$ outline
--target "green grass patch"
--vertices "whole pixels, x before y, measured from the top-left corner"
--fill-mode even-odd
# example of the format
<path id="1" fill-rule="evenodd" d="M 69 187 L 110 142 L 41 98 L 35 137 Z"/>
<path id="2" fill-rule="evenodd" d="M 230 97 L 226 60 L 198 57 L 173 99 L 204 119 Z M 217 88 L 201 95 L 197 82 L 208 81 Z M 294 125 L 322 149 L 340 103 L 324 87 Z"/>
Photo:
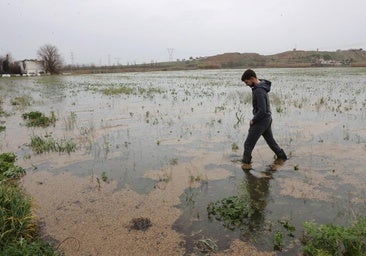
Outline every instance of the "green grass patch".
<path id="1" fill-rule="evenodd" d="M 31 105 L 31 100 L 33 99 L 29 96 L 25 95 L 26 96 L 16 97 L 14 98 L 10 101 L 11 105 L 16 106 L 22 107 L 26 107 Z"/>
<path id="2" fill-rule="evenodd" d="M 0 117 L 9 117 L 10 115 L 10 114 L 4 111 L 0 105 Z"/>
<path id="3" fill-rule="evenodd" d="M 0 132 L 2 132 L 6 130 L 6 127 L 4 126 L 0 126 Z"/>
<path id="4" fill-rule="evenodd" d="M 145 88 L 134 86 L 136 85 L 130 86 L 124 85 L 120 85 L 117 87 L 110 87 L 99 90 L 104 94 L 107 95 L 118 95 L 122 94 L 127 95 L 139 95 L 145 97 L 151 97 L 155 94 L 161 94 L 166 92 L 165 90 L 158 88 L 151 87 L 146 89 Z"/>
<path id="5" fill-rule="evenodd" d="M 33 111 L 31 112 L 30 112 L 22 114 L 23 119 L 27 121 L 27 126 L 30 127 L 36 127 L 34 126 L 41 127 L 47 127 L 51 125 L 55 125 L 56 119 L 56 117 L 53 111 L 51 111 L 51 115 L 50 117 L 44 116 L 46 115 L 38 111 Z"/>
<path id="6" fill-rule="evenodd" d="M 71 139 L 64 139 L 58 140 L 51 137 L 52 138 L 42 138 L 39 136 L 33 136 L 31 139 L 31 143 L 30 145 L 33 151 L 34 151 L 38 154 L 49 152 L 65 152 L 69 154 L 72 152 L 76 151 L 76 143 Z"/>
<path id="7" fill-rule="evenodd" d="M 234 151 L 239 150 L 239 147 L 234 141 L 231 146 L 232 150 Z"/>
<path id="8" fill-rule="evenodd" d="M 306 255 L 316 256 L 327 255 L 341 255 L 364 256 L 366 255 L 366 218 L 360 218 L 349 227 L 339 226 L 331 224 L 327 225 L 319 225 L 312 222 L 307 222 L 303 223 L 305 230 L 304 236 L 301 242 L 304 244 L 303 251 Z"/>
<path id="9" fill-rule="evenodd" d="M 36 224 L 32 216 L 31 211 L 31 202 L 30 198 L 26 196 L 22 193 L 18 187 L 10 185 L 4 183 L 0 185 L 0 203 L 1 207 L 0 216 L 0 227 L 1 233 L 0 248 L 6 244 L 10 244 L 20 240 L 22 238 L 29 240 L 34 239 L 36 232 Z"/>
<path id="10" fill-rule="evenodd" d="M 61 255 L 49 244 L 44 242 L 39 239 L 39 229 L 38 224 L 32 213 L 32 205 L 31 198 L 25 195 L 19 187 L 12 181 L 25 173 L 25 170 L 21 167 L 14 165 L 16 157 L 14 153 L 2 153 L 0 156 L 0 256 L 10 255 L 14 256 L 53 255 Z"/>
<path id="11" fill-rule="evenodd" d="M 15 154 L 13 153 L 3 153 L 1 154 L 0 155 L 0 183 L 6 180 L 17 178 L 21 176 L 25 173 L 24 169 L 18 166 L 14 165 L 16 158 Z"/>
<path id="12" fill-rule="evenodd" d="M 210 202 L 207 207 L 208 216 L 211 220 L 214 216 L 216 220 L 222 221 L 224 226 L 229 229 L 233 230 L 247 223 L 250 220 L 248 219 L 252 214 L 253 212 L 250 205 L 250 199 L 248 195 L 244 194 L 239 196 L 231 196 L 223 199 L 216 202 Z"/>
<path id="13" fill-rule="evenodd" d="M 152 97 L 155 94 L 161 94 L 166 92 L 166 91 L 160 88 L 157 88 L 151 87 L 147 89 L 139 87 L 138 89 L 138 93 L 144 95 L 148 97 Z"/>
<path id="14" fill-rule="evenodd" d="M 53 246 L 40 240 L 30 241 L 29 241 L 25 239 L 22 239 L 17 242 L 5 245 L 4 248 L 0 249 L 0 256 L 10 256 L 8 255 L 17 256 L 33 256 L 37 255 L 44 256 L 51 256 L 64 255 L 54 250 Z"/>
<path id="15" fill-rule="evenodd" d="M 134 93 L 135 89 L 124 85 L 119 86 L 121 87 L 113 88 L 106 88 L 101 90 L 103 94 L 108 95 L 115 95 L 122 94 L 129 95 Z"/>

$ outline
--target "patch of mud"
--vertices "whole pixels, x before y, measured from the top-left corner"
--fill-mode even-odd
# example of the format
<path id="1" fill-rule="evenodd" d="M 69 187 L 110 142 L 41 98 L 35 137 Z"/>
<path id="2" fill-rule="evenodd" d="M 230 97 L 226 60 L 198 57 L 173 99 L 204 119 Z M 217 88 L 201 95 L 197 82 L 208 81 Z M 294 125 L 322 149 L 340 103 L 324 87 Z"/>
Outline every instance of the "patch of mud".
<path id="1" fill-rule="evenodd" d="M 44 225 L 42 232 L 44 237 L 50 237 L 58 241 L 58 247 L 68 255 L 184 255 L 186 250 L 184 236 L 173 229 L 173 225 L 182 213 L 176 206 L 181 202 L 179 198 L 186 188 L 197 186 L 202 180 L 192 181 L 192 177 L 204 177 L 208 180 L 213 179 L 220 179 L 228 177 L 230 173 L 224 170 L 205 170 L 205 163 L 221 159 L 222 163 L 228 161 L 214 153 L 206 154 L 191 162 L 167 166 L 165 170 L 150 171 L 145 176 L 153 178 L 157 181 L 155 188 L 150 193 L 142 195 L 128 188 L 117 190 L 118 183 L 114 181 L 107 183 L 92 177 L 78 177 L 68 173 L 64 173 L 56 175 L 45 171 L 40 172 L 30 171 L 22 180 L 23 187 L 34 198 L 35 210 L 36 214 Z M 253 247 L 243 242 L 236 242 L 231 249 L 217 255 L 240 255 L 244 252 L 249 252 L 253 255 L 270 255 L 272 254 L 257 253 Z M 151 222 L 145 231 L 131 229 L 131 221 L 137 218 L 148 218 Z"/>
<path id="2" fill-rule="evenodd" d="M 254 247 L 241 240 L 235 240 L 232 244 L 230 248 L 231 249 L 226 250 L 226 251 L 214 254 L 212 255 L 221 256 L 227 255 L 236 256 L 250 255 L 253 256 L 273 256 L 277 254 L 274 252 L 260 252 Z"/>
<path id="3" fill-rule="evenodd" d="M 171 206 L 176 203 L 174 196 L 167 198 L 161 190 L 156 190 L 148 195 L 141 195 L 129 189 L 116 191 L 116 182 L 107 183 L 101 182 L 100 187 L 96 179 L 78 177 L 67 174 L 53 175 L 47 172 L 39 172 L 26 175 L 23 181 L 24 188 L 33 196 L 36 207 L 36 213 L 45 224 L 43 234 L 61 242 L 60 249 L 68 255 L 181 255 L 185 252 L 181 244 L 182 240 L 181 235 L 171 229 L 171 225 L 180 214 L 179 210 Z M 137 217 L 149 218 L 152 224 L 150 228 L 145 231 L 141 231 L 130 229 L 131 221 Z M 78 247 L 74 246 L 77 240 Z"/>

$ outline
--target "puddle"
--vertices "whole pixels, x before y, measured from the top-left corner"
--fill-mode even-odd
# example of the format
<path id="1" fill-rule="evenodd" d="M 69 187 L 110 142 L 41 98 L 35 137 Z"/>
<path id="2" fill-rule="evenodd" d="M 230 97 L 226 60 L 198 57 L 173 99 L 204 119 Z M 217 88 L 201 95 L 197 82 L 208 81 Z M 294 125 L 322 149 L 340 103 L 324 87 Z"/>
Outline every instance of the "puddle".
<path id="1" fill-rule="evenodd" d="M 0 121 L 6 128 L 0 135 L 0 150 L 4 152 L 13 151 L 19 156 L 17 164 L 26 168 L 28 173 L 22 180 L 23 187 L 34 199 L 36 213 L 42 223 L 42 235 L 56 244 L 69 255 L 116 255 L 120 254 L 183 255 L 194 253 L 197 239 L 210 238 L 219 246 L 218 255 L 273 255 L 273 232 L 282 228 L 278 221 L 288 221 L 296 227 L 295 237 L 301 236 L 303 222 L 313 220 L 319 223 L 348 224 L 365 210 L 365 175 L 366 132 L 365 69 L 321 69 L 258 69 L 259 76 L 272 80 L 274 85 L 272 93 L 273 133 L 290 158 L 277 172 L 268 172 L 268 166 L 273 162 L 273 154 L 261 138 L 253 153 L 253 166 L 255 170 L 245 174 L 237 161 L 241 155 L 251 113 L 250 92 L 240 83 L 241 70 L 215 70 L 112 74 L 5 79 L 0 81 L 2 109 L 9 115 L 0 116 Z M 208 218 L 207 205 L 230 196 L 235 196 L 243 186 L 248 191 L 255 210 L 246 227 L 230 230 L 224 227 L 222 222 Z M 35 154 L 29 146 L 33 135 L 50 136 L 57 139 L 72 138 L 77 144 L 76 152 L 70 154 L 58 153 Z M 36 110 L 48 114 L 54 110 L 57 119 L 55 127 L 39 128 L 26 127 L 21 117 L 22 113 Z M 150 219 L 152 224 L 145 232 L 131 229 L 131 219 L 140 217 Z M 302 249 L 298 241 L 293 245 L 289 239 L 287 248 L 276 255 L 294 255 Z M 11 100 L 27 95 L 30 103 L 24 106 L 13 106 Z M 110 88 L 118 92 L 123 86 L 132 88 L 133 94 L 105 94 Z M 234 143 L 240 148 L 236 151 L 231 149 Z"/>

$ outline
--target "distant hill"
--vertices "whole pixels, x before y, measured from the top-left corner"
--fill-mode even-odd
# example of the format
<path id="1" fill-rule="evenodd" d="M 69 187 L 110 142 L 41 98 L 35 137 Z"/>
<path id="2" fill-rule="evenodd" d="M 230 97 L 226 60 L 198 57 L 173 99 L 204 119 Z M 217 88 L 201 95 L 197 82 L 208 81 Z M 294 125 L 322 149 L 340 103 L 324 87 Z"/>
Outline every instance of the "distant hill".
<path id="1" fill-rule="evenodd" d="M 337 66 L 366 67 L 366 52 L 362 49 L 351 49 L 349 50 L 339 50 L 334 52 L 328 51 L 303 51 L 297 50 L 289 51 L 272 55 L 261 55 L 257 53 L 226 53 L 208 57 L 192 58 L 188 60 L 181 60 L 166 62 L 144 64 L 103 66 L 65 66 L 62 71 L 65 73 L 107 73 L 130 72 L 139 72 L 163 70 L 182 70 L 205 69 L 237 68 L 274 67 L 301 67 L 324 66 Z"/>
<path id="2" fill-rule="evenodd" d="M 255 53 L 228 53 L 202 58 L 199 64 L 199 68 L 225 68 L 248 67 L 300 67 L 323 66 L 366 66 L 366 52 L 362 49 L 351 49 L 349 50 L 339 50 L 335 52 L 325 51 L 306 51 L 294 50 L 272 55 L 262 55 Z"/>

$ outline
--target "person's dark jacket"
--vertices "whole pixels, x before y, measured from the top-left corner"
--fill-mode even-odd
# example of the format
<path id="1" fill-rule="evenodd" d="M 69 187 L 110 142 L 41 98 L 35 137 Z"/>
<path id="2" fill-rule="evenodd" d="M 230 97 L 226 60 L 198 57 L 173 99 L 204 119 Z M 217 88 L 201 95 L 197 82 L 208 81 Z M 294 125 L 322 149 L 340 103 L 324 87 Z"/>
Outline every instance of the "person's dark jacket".
<path id="1" fill-rule="evenodd" d="M 269 91 L 270 93 L 271 86 L 271 82 L 267 80 L 261 79 L 259 84 L 255 85 L 257 86 L 252 87 L 252 95 L 253 113 L 254 117 L 252 118 L 253 124 L 257 123 L 263 120 L 270 120 L 271 118 L 271 112 L 269 99 L 268 94 Z"/>

